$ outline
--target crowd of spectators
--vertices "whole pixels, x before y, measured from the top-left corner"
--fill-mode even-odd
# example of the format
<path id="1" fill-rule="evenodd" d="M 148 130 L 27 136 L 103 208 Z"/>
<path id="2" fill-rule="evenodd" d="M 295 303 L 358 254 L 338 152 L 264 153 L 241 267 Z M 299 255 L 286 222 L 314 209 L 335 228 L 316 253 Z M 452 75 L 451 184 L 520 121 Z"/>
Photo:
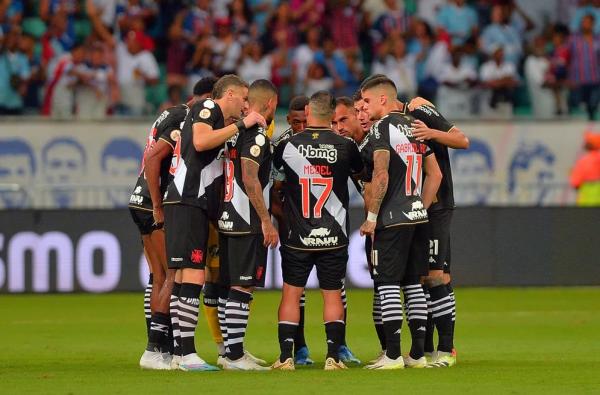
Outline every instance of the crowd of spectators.
<path id="1" fill-rule="evenodd" d="M 279 88 L 283 105 L 294 95 L 328 89 L 339 95 L 352 95 L 364 77 L 372 73 L 384 73 L 396 82 L 401 99 L 419 95 L 436 102 L 441 109 L 456 118 L 478 115 L 511 116 L 515 107 L 528 102 L 535 117 L 544 118 L 578 111 L 581 104 L 590 119 L 595 117 L 600 99 L 600 0 L 569 0 L 287 0 L 0 0 L 0 114 L 41 114 L 59 118 L 100 119 L 110 114 L 139 115 L 153 113 L 159 106 L 184 101 L 195 81 L 204 76 L 236 73 L 249 82 L 259 78 L 270 78 Z"/>

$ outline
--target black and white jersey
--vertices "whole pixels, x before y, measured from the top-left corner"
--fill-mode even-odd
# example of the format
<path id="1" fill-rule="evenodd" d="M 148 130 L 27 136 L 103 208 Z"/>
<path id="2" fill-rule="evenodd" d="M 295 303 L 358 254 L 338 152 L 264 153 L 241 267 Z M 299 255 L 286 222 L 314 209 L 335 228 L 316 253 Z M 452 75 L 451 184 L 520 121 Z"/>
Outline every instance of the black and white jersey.
<path id="1" fill-rule="evenodd" d="M 216 130 L 224 127 L 224 118 L 221 109 L 214 101 L 207 99 L 192 106 L 185 120 L 181 133 L 181 138 L 175 148 L 171 170 L 173 179 L 167 189 L 164 200 L 164 204 L 181 204 L 200 207 L 207 210 L 211 219 L 218 213 L 221 198 L 223 171 L 223 159 L 224 146 L 219 146 L 213 149 L 201 152 L 196 151 L 193 142 L 193 125 L 197 123 L 204 123 Z M 214 213 L 213 217 L 209 213 Z"/>
<path id="2" fill-rule="evenodd" d="M 181 128 L 189 109 L 188 105 L 182 104 L 167 109 L 160 114 L 153 124 L 147 139 L 139 175 L 132 194 L 130 198 L 129 207 L 144 210 L 152 210 L 153 206 L 146 179 L 144 174 L 145 166 L 145 159 L 148 153 L 154 146 L 158 140 L 163 140 L 174 150 L 180 135 Z M 164 194 L 171 179 L 169 171 L 171 164 L 171 158 L 170 156 L 162 160 L 160 167 L 160 190 L 161 196 Z"/>
<path id="3" fill-rule="evenodd" d="M 273 165 L 284 173 L 286 181 L 284 185 L 284 213 L 288 227 L 287 234 L 282 235 L 281 240 L 282 244 L 292 248 L 307 250 L 321 250 L 339 248 L 347 245 L 349 228 L 348 217 L 348 177 L 363 170 L 363 164 L 355 142 L 336 134 L 328 128 L 315 128 L 309 127 L 305 130 L 280 143 L 275 150 Z"/>
<path id="4" fill-rule="evenodd" d="M 429 155 L 434 152 L 424 143 L 417 141 L 412 134 L 413 129 L 411 125 L 414 119 L 412 116 L 393 111 L 374 124 L 369 133 L 359 147 L 367 169 L 367 180 L 371 179 L 373 171 L 373 153 L 382 150 L 390 153 L 388 187 L 380 208 L 377 223 L 377 229 L 398 225 L 407 225 L 428 222 L 427 212 L 421 200 L 422 176 L 422 168 L 425 156 Z"/>
<path id="5" fill-rule="evenodd" d="M 271 170 L 272 146 L 270 140 L 266 135 L 266 130 L 257 125 L 235 135 L 226 144 L 224 164 L 224 190 L 221 208 L 218 222 L 219 232 L 229 234 L 262 234 L 261 221 L 247 195 L 243 180 L 242 161 L 247 160 L 255 162 L 259 167 L 258 177 L 262 188 L 262 193 L 267 209 L 270 209 Z"/>
<path id="6" fill-rule="evenodd" d="M 293 130 L 289 128 L 285 130 L 285 131 L 272 141 L 273 148 L 275 148 L 282 142 L 286 141 L 294 135 Z M 272 169 L 272 177 L 271 177 L 273 181 L 285 181 L 285 175 L 273 166 Z"/>
<path id="7" fill-rule="evenodd" d="M 451 209 L 455 207 L 453 192 L 453 186 L 452 175 L 449 156 L 448 147 L 435 141 L 431 140 L 428 144 L 434 152 L 443 176 L 440 186 L 430 210 L 443 209 Z M 455 126 L 445 119 L 433 105 L 422 105 L 409 112 L 413 117 L 422 121 L 430 128 L 439 130 L 445 132 L 449 132 Z M 404 108 L 408 108 L 407 102 Z"/>

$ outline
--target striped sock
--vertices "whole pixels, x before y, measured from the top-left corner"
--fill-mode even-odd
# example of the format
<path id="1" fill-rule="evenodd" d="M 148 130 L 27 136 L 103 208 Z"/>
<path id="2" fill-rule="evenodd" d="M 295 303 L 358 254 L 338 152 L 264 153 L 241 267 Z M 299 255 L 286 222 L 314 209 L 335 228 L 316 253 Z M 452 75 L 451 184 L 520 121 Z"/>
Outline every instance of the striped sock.
<path id="1" fill-rule="evenodd" d="M 227 342 L 228 346 L 227 357 L 231 360 L 235 361 L 243 357 L 244 353 L 243 343 L 248 322 L 249 314 L 250 310 L 249 305 L 251 294 L 249 293 L 234 289 L 230 289 L 229 296 L 227 301 L 225 314 L 226 318 Z"/>
<path id="2" fill-rule="evenodd" d="M 219 288 L 218 303 L 217 310 L 218 314 L 217 314 L 223 342 L 225 349 L 225 353 L 229 352 L 228 351 L 228 338 L 226 320 L 226 305 L 228 297 L 229 291 L 228 287 L 222 286 Z"/>
<path id="3" fill-rule="evenodd" d="M 429 289 L 430 295 L 430 306 L 433 321 L 438 332 L 439 340 L 437 350 L 444 352 L 451 352 L 453 348 L 452 333 L 452 303 L 446 285 L 439 285 Z"/>
<path id="4" fill-rule="evenodd" d="M 426 353 L 433 353 L 435 348 L 434 343 L 434 332 L 435 328 L 431 312 L 431 304 L 429 290 L 428 288 L 424 286 L 424 292 L 426 300 L 427 306 L 427 320 L 425 340 L 425 344 L 424 349 Z"/>
<path id="5" fill-rule="evenodd" d="M 178 303 L 178 312 L 181 342 L 182 357 L 196 352 L 194 339 L 195 331 L 197 326 L 200 301 L 200 296 L 202 288 L 202 285 L 190 283 L 182 283 Z"/>
<path id="6" fill-rule="evenodd" d="M 397 359 L 401 354 L 400 339 L 403 316 L 401 296 L 401 287 L 398 285 L 378 285 L 378 289 L 381 302 L 382 318 L 386 341 L 386 355 L 392 359 Z"/>
<path id="7" fill-rule="evenodd" d="M 452 304 L 452 335 L 454 339 L 454 334 L 456 315 L 456 307 L 455 296 L 452 285 L 448 282 L 447 286 Z"/>
<path id="8" fill-rule="evenodd" d="M 295 331 L 294 342 L 294 348 L 296 352 L 301 348 L 306 346 L 306 342 L 304 332 L 304 328 L 305 306 L 306 298 L 305 291 L 303 291 L 300 301 L 300 318 L 299 322 Z"/>
<path id="9" fill-rule="evenodd" d="M 157 312 L 152 315 L 151 322 L 151 326 L 147 350 L 150 351 L 160 351 L 164 353 L 169 352 L 169 333 L 170 315 L 158 312 Z"/>
<path id="10" fill-rule="evenodd" d="M 427 320 L 427 305 L 423 288 L 420 284 L 413 284 L 402 287 L 404 295 L 408 322 L 411 333 L 412 342 L 411 346 L 410 357 L 414 359 L 418 359 L 424 356 L 424 348 Z"/>
<path id="11" fill-rule="evenodd" d="M 147 335 L 149 339 L 150 333 L 151 311 L 151 305 L 150 303 L 151 299 L 151 295 L 153 287 L 153 275 L 154 274 L 150 273 L 147 285 L 144 292 L 144 312 L 146 323 Z"/>
<path id="12" fill-rule="evenodd" d="M 294 341 L 298 327 L 298 323 L 291 322 L 287 321 L 279 321 L 278 326 L 278 338 L 280 346 L 280 362 L 285 362 L 288 358 L 292 358 L 292 352 L 294 345 Z"/>
<path id="13" fill-rule="evenodd" d="M 347 313 L 347 299 L 345 287 L 345 280 L 342 284 L 341 293 L 341 297 L 344 310 L 344 318 L 343 320 L 344 324 L 342 330 L 343 330 L 341 340 L 341 345 L 346 346 L 346 335 Z"/>
<path id="14" fill-rule="evenodd" d="M 181 356 L 181 340 L 179 324 L 178 309 L 178 305 L 179 295 L 181 287 L 181 283 L 174 283 L 171 295 L 170 302 L 170 316 L 173 334 L 173 354 Z"/>
<path id="15" fill-rule="evenodd" d="M 386 345 L 385 342 L 385 333 L 383 325 L 382 317 L 381 312 L 381 302 L 379 293 L 376 286 L 374 288 L 373 301 L 372 311 L 372 315 L 375 328 L 382 350 L 385 350 Z"/>

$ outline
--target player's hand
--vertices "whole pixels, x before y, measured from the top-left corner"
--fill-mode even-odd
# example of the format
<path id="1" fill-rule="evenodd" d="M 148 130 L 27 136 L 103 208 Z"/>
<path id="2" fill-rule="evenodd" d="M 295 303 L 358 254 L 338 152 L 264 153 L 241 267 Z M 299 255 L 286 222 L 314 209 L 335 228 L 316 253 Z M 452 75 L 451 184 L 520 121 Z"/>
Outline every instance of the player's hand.
<path id="1" fill-rule="evenodd" d="M 365 235 L 369 236 L 373 236 L 375 231 L 376 223 L 377 222 L 366 220 L 365 221 L 362 225 L 361 224 L 360 231 L 361 236 L 365 236 Z"/>
<path id="2" fill-rule="evenodd" d="M 427 100 L 421 97 L 416 97 L 411 100 L 408 105 L 410 111 L 412 111 L 418 107 L 422 105 L 426 105 L 433 106 L 433 104 Z"/>
<path id="3" fill-rule="evenodd" d="M 164 224 L 164 214 L 163 209 L 160 205 L 159 207 L 154 207 L 153 210 L 154 225 L 159 225 Z"/>
<path id="4" fill-rule="evenodd" d="M 249 128 L 257 124 L 263 127 L 264 128 L 266 128 L 266 122 L 263 116 L 255 111 L 251 111 L 243 120 L 244 124 L 246 128 Z"/>
<path id="5" fill-rule="evenodd" d="M 261 222 L 261 226 L 264 237 L 263 245 L 266 247 L 275 248 L 279 241 L 278 234 L 277 230 L 270 220 L 266 220 Z"/>
<path id="6" fill-rule="evenodd" d="M 419 120 L 415 120 L 412 124 L 413 130 L 413 135 L 416 139 L 420 141 L 429 140 L 435 139 L 437 135 L 438 131 L 434 129 L 430 129 L 423 121 Z"/>

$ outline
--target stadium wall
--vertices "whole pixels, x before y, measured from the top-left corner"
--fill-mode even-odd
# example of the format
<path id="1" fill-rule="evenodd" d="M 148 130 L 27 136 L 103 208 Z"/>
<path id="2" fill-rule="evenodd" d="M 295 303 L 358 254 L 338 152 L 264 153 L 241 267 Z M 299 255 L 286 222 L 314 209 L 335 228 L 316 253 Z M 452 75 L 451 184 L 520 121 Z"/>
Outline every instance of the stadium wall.
<path id="1" fill-rule="evenodd" d="M 143 290 L 147 277 L 147 266 L 143 257 L 140 238 L 128 212 L 128 210 L 46 210 L 0 211 L 0 293 L 93 292 L 132 291 Z M 600 223 L 600 208 L 465 208 L 456 210 L 453 223 L 452 260 L 454 284 L 467 286 L 600 285 L 600 259 L 597 253 L 598 227 Z M 371 287 L 364 252 L 364 239 L 359 236 L 357 229 L 364 215 L 362 210 L 354 209 L 350 212 L 352 233 L 347 279 L 350 287 Z M 266 283 L 268 288 L 281 287 L 280 259 L 277 251 L 271 251 Z M 318 284 L 313 272 L 308 286 L 314 287 Z"/>
<path id="2" fill-rule="evenodd" d="M 140 168 L 140 161 L 151 121 L 60 122 L 27 120 L 3 121 L 0 133 L 0 195 L 0 208 L 117 208 L 126 206 L 134 183 Z M 544 206 L 571 205 L 575 203 L 575 193 L 568 185 L 568 177 L 571 167 L 582 150 L 583 134 L 586 130 L 600 131 L 600 124 L 590 124 L 581 121 L 523 122 L 487 122 L 458 122 L 471 141 L 471 149 L 464 151 L 450 151 L 458 205 Z M 286 124 L 285 119 L 278 116 L 276 123 L 276 133 L 280 133 Z M 361 205 L 360 197 L 353 196 L 354 205 Z"/>

